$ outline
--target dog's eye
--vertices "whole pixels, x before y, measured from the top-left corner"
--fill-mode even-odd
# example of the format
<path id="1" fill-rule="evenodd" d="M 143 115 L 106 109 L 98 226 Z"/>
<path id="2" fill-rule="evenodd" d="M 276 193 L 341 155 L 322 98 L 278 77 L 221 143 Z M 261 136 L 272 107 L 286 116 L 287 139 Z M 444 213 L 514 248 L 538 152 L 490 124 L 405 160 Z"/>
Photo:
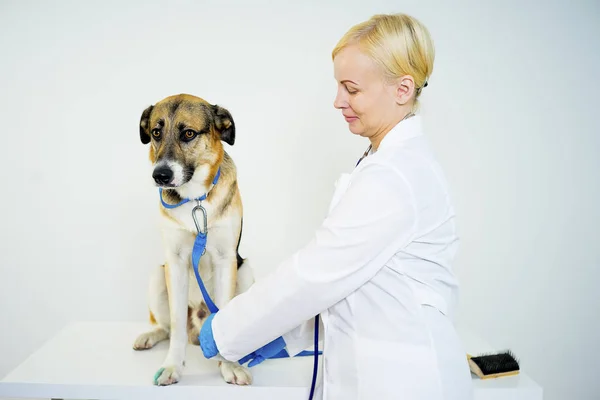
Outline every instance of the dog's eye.
<path id="1" fill-rule="evenodd" d="M 153 137 L 158 138 L 160 137 L 161 133 L 159 129 L 156 128 L 152 130 L 152 133 L 151 131 Z"/>
<path id="2" fill-rule="evenodd" d="M 195 131 L 188 129 L 189 130 L 185 130 L 182 135 L 182 139 L 188 141 L 193 139 L 197 134 Z"/>

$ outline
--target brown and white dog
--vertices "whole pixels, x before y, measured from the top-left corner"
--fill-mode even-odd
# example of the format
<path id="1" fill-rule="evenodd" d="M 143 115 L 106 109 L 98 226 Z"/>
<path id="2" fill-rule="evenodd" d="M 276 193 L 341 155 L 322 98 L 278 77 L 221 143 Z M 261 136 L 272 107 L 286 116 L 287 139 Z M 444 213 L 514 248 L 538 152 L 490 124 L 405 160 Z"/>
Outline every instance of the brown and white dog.
<path id="1" fill-rule="evenodd" d="M 198 334 L 209 310 L 199 289 L 191 263 L 191 254 L 197 231 L 191 210 L 198 204 L 195 199 L 207 194 L 202 203 L 207 215 L 207 236 L 206 251 L 200 260 L 198 270 L 210 296 L 219 309 L 236 295 L 246 290 L 254 281 L 250 267 L 238 253 L 242 230 L 243 210 L 234 162 L 224 149 L 223 142 L 233 146 L 236 133 L 234 121 L 229 111 L 195 96 L 181 94 L 168 97 L 142 111 L 140 122 L 140 138 L 143 144 L 150 144 L 149 156 L 153 166 L 153 177 L 158 187 L 162 188 L 163 200 L 169 204 L 176 204 L 185 199 L 191 200 L 175 208 L 166 208 L 159 202 L 161 227 L 166 261 L 152 273 L 149 291 L 150 321 L 154 328 L 136 338 L 133 348 L 137 350 L 152 348 L 158 342 L 170 339 L 168 353 L 153 382 L 158 385 L 169 385 L 179 381 L 184 364 L 186 345 L 190 343 L 198 345 Z M 251 375 L 247 368 L 231 362 L 217 361 L 225 382 L 243 385 L 251 384 Z M 213 187 L 213 180 L 220 167 L 220 177 Z M 202 213 L 198 214 L 199 222 L 203 231 Z"/>

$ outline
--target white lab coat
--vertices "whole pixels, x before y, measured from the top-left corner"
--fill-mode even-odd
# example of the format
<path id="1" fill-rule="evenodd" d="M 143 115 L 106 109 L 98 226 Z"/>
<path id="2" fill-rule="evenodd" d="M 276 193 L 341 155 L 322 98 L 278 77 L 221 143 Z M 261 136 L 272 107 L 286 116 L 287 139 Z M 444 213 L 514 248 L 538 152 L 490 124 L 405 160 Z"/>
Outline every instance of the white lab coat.
<path id="1" fill-rule="evenodd" d="M 457 283 L 451 267 L 458 241 L 454 221 L 454 214 L 445 179 L 422 134 L 420 116 L 415 116 L 401 122 L 385 136 L 376 152 L 368 156 L 349 174 L 345 174 L 338 180 L 328 215 L 309 243 L 283 262 L 271 273 L 257 282 L 246 292 L 236 297 L 216 315 L 213 321 L 213 335 L 221 356 L 233 362 L 283 334 L 290 355 L 312 346 L 314 316 L 320 313 L 322 320 L 321 338 L 323 351 L 317 399 L 344 399 L 466 400 L 471 398 L 471 379 L 464 351 L 449 319 L 456 300 Z"/>

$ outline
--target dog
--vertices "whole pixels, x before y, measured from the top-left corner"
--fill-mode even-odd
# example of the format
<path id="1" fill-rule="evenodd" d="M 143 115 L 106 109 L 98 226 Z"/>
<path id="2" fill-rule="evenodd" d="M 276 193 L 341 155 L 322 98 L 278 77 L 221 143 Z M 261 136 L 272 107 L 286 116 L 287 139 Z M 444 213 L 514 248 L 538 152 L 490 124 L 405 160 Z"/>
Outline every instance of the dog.
<path id="1" fill-rule="evenodd" d="M 185 200 L 189 201 L 174 208 L 166 207 L 159 203 L 161 228 L 166 261 L 152 272 L 149 288 L 149 317 L 152 329 L 138 336 L 133 345 L 134 350 L 149 349 L 161 341 L 169 339 L 168 354 L 153 380 L 156 385 L 170 385 L 178 382 L 181 378 L 187 343 L 199 345 L 198 335 L 209 310 L 200 290 L 191 264 L 191 253 L 198 230 L 191 211 L 198 204 L 194 199 L 207 195 L 201 203 L 206 211 L 207 242 L 204 255 L 200 258 L 198 269 L 209 295 L 219 309 L 229 302 L 236 295 L 246 290 L 255 280 L 246 259 L 241 258 L 238 250 L 242 235 L 243 207 L 237 180 L 236 165 L 224 148 L 223 143 L 234 146 L 236 129 L 231 113 L 225 108 L 189 94 L 178 94 L 166 98 L 146 108 L 142 113 L 139 124 L 140 141 L 149 146 L 149 156 L 153 169 L 152 178 L 162 194 L 162 201 L 170 205 L 176 205 Z M 217 361 L 222 376 L 226 382 L 239 385 L 250 385 L 253 377 L 247 368 L 233 362 Z M 204 230 L 203 214 L 198 214 L 200 229 Z M 218 172 L 218 181 L 212 185 Z"/>

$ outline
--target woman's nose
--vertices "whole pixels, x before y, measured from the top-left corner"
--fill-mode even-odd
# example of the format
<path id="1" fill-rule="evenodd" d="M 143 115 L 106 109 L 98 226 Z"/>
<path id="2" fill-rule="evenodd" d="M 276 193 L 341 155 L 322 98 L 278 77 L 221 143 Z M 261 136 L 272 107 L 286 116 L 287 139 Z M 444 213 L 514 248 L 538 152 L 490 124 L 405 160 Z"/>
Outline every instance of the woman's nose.
<path id="1" fill-rule="evenodd" d="M 333 103 L 334 107 L 334 108 L 339 109 L 346 107 L 347 107 L 347 103 L 343 97 L 343 95 L 342 97 L 338 91 Z"/>

